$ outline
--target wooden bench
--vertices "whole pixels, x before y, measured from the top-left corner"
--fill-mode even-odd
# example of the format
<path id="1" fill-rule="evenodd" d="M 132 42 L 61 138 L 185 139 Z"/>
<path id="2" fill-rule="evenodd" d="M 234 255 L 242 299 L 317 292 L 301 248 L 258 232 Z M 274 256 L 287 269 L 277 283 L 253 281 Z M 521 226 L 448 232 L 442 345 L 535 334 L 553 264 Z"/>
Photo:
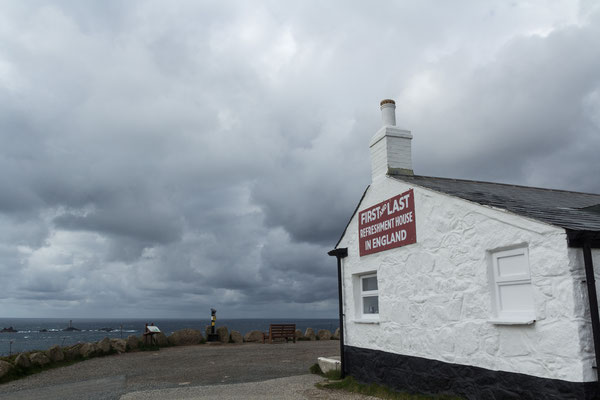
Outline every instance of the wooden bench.
<path id="1" fill-rule="evenodd" d="M 296 324 L 270 324 L 269 331 L 268 333 L 263 333 L 263 344 L 268 338 L 269 343 L 272 343 L 273 339 L 284 338 L 286 339 L 286 343 L 291 338 L 295 344 L 296 340 L 295 333 L 296 328 Z"/>

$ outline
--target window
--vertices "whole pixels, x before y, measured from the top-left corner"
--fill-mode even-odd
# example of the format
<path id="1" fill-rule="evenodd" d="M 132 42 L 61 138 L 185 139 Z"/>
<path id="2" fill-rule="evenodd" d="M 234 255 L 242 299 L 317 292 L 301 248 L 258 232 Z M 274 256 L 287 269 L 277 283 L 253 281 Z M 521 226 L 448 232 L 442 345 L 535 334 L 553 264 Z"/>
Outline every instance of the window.
<path id="1" fill-rule="evenodd" d="M 378 300 L 378 290 L 377 275 L 375 274 L 366 275 L 360 276 L 361 315 L 364 318 L 377 318 L 379 313 Z"/>
<path id="2" fill-rule="evenodd" d="M 377 274 L 376 271 L 365 271 L 360 273 L 352 275 L 352 284 L 354 300 L 354 322 L 368 324 L 379 324 L 379 298 Z"/>
<path id="3" fill-rule="evenodd" d="M 492 273 L 495 296 L 495 309 L 498 322 L 515 323 L 526 323 L 535 321 L 535 314 L 527 248 L 514 249 L 495 252 L 491 254 L 493 273 Z"/>

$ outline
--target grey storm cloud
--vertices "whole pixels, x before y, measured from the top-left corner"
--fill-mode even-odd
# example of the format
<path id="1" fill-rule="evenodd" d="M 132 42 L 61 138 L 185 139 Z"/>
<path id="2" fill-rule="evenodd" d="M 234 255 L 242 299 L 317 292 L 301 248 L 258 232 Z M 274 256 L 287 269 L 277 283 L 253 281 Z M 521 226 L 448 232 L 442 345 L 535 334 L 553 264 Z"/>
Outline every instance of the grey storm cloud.
<path id="1" fill-rule="evenodd" d="M 383 97 L 396 99 L 399 125 L 413 131 L 413 162 L 417 173 L 600 192 L 597 174 L 600 169 L 600 11 L 595 2 L 457 2 L 325 2 L 210 2 L 182 1 L 172 4 L 155 1 L 6 1 L 0 16 L 0 285 L 0 314 L 7 316 L 204 316 L 212 305 L 225 317 L 334 317 L 337 313 L 336 262 L 326 254 L 336 243 L 370 179 L 369 138 L 380 126 L 378 103 Z"/>
<path id="2" fill-rule="evenodd" d="M 511 40 L 499 50 L 493 63 L 470 68 L 454 56 L 439 64 L 423 71 L 418 79 L 425 92 L 414 95 L 415 87 L 405 91 L 407 103 L 413 101 L 427 107 L 429 112 L 440 117 L 424 122 L 415 142 L 417 153 L 431 156 L 424 168 L 428 171 L 442 171 L 446 174 L 522 183 L 584 191 L 600 192 L 600 184 L 587 171 L 600 171 L 600 160 L 593 155 L 600 146 L 599 122 L 600 108 L 600 49 L 597 45 L 600 34 L 600 26 L 595 24 L 565 28 L 541 37 L 536 36 Z M 443 148 L 434 144 L 442 140 L 447 142 Z M 413 116 L 407 119 L 414 122 L 417 117 Z"/>

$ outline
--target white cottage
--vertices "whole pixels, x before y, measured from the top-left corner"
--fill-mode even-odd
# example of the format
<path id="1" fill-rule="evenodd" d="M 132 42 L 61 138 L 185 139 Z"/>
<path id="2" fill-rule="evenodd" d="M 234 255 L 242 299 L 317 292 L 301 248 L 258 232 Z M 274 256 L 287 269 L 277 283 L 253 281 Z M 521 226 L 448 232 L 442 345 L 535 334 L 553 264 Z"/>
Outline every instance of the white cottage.
<path id="1" fill-rule="evenodd" d="M 424 393 L 450 393 L 473 399 L 591 399 L 598 394 L 597 369 L 600 347 L 600 329 L 593 265 L 600 265 L 600 195 L 493 183 L 413 175 L 411 156 L 411 132 L 396 127 L 394 101 L 385 99 L 381 104 L 384 126 L 371 138 L 372 182 L 365 192 L 336 247 L 329 254 L 338 258 L 343 371 L 361 381 L 384 384 L 399 390 Z"/>

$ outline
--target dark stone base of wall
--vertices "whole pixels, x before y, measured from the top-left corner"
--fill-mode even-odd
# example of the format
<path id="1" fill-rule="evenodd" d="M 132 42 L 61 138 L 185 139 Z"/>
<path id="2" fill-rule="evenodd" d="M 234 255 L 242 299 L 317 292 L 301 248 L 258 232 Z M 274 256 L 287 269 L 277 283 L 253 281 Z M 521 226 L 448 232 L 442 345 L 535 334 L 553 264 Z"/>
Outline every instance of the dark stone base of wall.
<path id="1" fill-rule="evenodd" d="M 489 370 L 477 367 L 448 363 L 434 360 L 348 346 L 344 347 L 346 373 L 363 383 L 378 383 L 399 391 L 427 394 L 451 394 L 470 399 L 482 400 L 519 399 L 597 399 L 597 382 L 578 383 L 552 379 L 541 378 L 523 374 Z"/>

